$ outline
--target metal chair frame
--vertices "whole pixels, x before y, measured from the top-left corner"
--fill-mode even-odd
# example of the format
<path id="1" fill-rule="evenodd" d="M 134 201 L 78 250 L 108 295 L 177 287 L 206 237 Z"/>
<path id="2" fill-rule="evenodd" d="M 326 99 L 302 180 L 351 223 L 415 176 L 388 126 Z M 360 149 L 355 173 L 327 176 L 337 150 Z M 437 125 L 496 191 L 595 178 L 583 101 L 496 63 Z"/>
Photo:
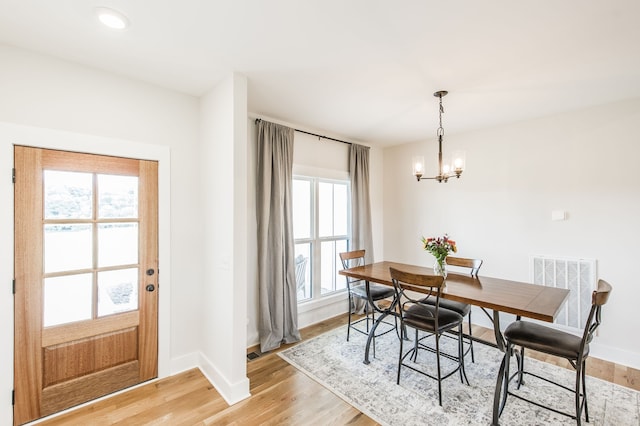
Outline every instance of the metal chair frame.
<path id="1" fill-rule="evenodd" d="M 353 286 L 358 283 L 362 283 L 363 280 L 351 278 L 347 276 L 346 279 L 349 302 L 347 336 L 347 341 L 349 341 L 351 329 L 360 333 L 368 336 L 370 332 L 369 320 L 373 326 L 376 320 L 375 316 L 376 312 L 382 315 L 386 313 L 394 315 L 394 324 L 384 321 L 381 322 L 390 327 L 388 329 L 373 335 L 373 355 L 375 359 L 375 338 L 397 330 L 397 316 L 395 313 L 395 301 L 392 301 L 389 306 L 385 309 L 380 308 L 376 302 L 387 299 L 395 295 L 395 291 L 391 288 L 389 289 L 392 295 L 378 298 L 373 297 L 370 290 L 372 286 L 368 281 L 364 281 L 365 290 L 366 297 L 363 297 L 359 294 L 353 292 Z M 356 251 L 344 252 L 339 254 L 342 264 L 344 270 L 353 267 L 365 265 L 365 250 L 354 250 Z M 365 301 L 365 317 L 352 322 L 352 309 L 354 297 Z M 366 322 L 366 327 L 364 331 L 356 326 L 362 322 Z M 372 284 L 378 287 L 379 284 Z"/>
<path id="2" fill-rule="evenodd" d="M 577 426 L 581 426 L 582 412 L 584 411 L 586 422 L 589 422 L 586 385 L 586 361 L 588 357 L 588 350 L 585 355 L 585 348 L 592 341 L 594 333 L 601 323 L 601 308 L 608 300 L 612 288 L 605 280 L 599 280 L 597 289 L 592 294 L 592 306 L 584 330 L 579 349 L 575 357 L 564 356 L 551 350 L 544 351 L 549 354 L 567 359 L 576 372 L 575 388 L 571 388 L 555 381 L 524 370 L 524 352 L 526 345 L 521 344 L 520 355 L 517 359 L 518 369 L 514 374 L 510 375 L 509 367 L 511 355 L 518 355 L 515 345 L 507 339 L 507 348 L 500 369 L 496 386 L 493 411 L 494 424 L 498 425 L 497 420 L 502 413 L 506 404 L 507 397 L 510 395 L 537 406 L 571 418 L 577 421 Z M 517 377 L 517 389 L 524 384 L 524 375 L 532 376 L 569 391 L 575 395 L 575 413 L 573 414 L 561 411 L 509 391 L 509 385 L 512 380 Z"/>
<path id="3" fill-rule="evenodd" d="M 438 382 L 438 391 L 439 405 L 442 406 L 442 381 L 457 372 L 459 373 L 461 382 L 469 385 L 464 366 L 464 354 L 462 336 L 462 329 L 463 317 L 457 313 L 449 312 L 460 317 L 458 321 L 453 322 L 441 330 L 439 321 L 440 313 L 446 309 L 439 307 L 444 280 L 443 276 L 413 274 L 390 268 L 391 277 L 397 294 L 396 299 L 400 308 L 400 316 L 401 326 L 404 331 L 408 326 L 415 329 L 415 341 L 412 349 L 403 355 L 403 339 L 400 339 L 400 347 L 397 376 L 397 384 L 400 384 L 401 370 L 403 365 Z M 436 353 L 437 377 L 404 362 L 406 358 L 417 360 L 417 355 L 420 348 Z M 420 325 L 414 321 L 407 322 L 406 311 L 414 305 L 430 306 L 424 302 L 435 298 L 433 320 Z M 457 327 L 458 329 L 458 357 L 440 351 L 440 336 Z M 444 356 L 458 362 L 456 368 L 443 375 L 441 371 L 440 355 Z M 418 331 L 426 332 L 428 337 L 435 336 L 435 349 L 418 342 Z M 417 299 L 406 290 L 419 292 L 427 295 Z"/>
<path id="4" fill-rule="evenodd" d="M 483 263 L 483 260 L 479 259 L 465 258 L 459 257 L 447 256 L 446 261 L 448 265 L 459 267 L 469 268 L 471 277 L 477 277 L 479 270 Z M 472 323 L 471 316 L 472 312 L 470 309 L 467 315 L 468 325 L 468 335 L 464 335 L 464 344 L 468 345 L 465 351 L 465 355 L 471 352 L 471 357 L 472 363 L 475 363 L 474 349 L 473 344 Z M 447 337 L 453 337 L 452 335 Z"/>

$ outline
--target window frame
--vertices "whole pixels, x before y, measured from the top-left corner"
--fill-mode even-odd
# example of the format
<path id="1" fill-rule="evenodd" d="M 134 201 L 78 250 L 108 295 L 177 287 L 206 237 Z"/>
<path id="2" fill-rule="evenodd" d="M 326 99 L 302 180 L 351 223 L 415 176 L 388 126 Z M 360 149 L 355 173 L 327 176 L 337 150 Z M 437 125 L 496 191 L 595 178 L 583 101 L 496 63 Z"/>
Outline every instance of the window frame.
<path id="1" fill-rule="evenodd" d="M 301 173 L 293 174 L 293 180 L 300 180 L 310 182 L 310 236 L 303 238 L 294 238 L 294 245 L 303 244 L 309 244 L 310 258 L 307 265 L 308 275 L 311 287 L 310 298 L 298 299 L 298 305 L 319 301 L 346 292 L 346 282 L 344 288 L 338 288 L 338 272 L 342 267 L 336 251 L 333 266 L 334 274 L 332 274 L 330 291 L 322 292 L 322 278 L 321 274 L 322 256 L 322 243 L 344 241 L 346 250 L 349 249 L 351 238 L 351 186 L 349 178 L 326 177 Z M 319 200 L 320 194 L 319 188 L 321 183 L 345 185 L 346 189 L 346 196 L 347 234 L 319 237 L 320 217 L 320 204 Z M 332 194 L 332 203 L 335 199 L 335 194 Z"/>

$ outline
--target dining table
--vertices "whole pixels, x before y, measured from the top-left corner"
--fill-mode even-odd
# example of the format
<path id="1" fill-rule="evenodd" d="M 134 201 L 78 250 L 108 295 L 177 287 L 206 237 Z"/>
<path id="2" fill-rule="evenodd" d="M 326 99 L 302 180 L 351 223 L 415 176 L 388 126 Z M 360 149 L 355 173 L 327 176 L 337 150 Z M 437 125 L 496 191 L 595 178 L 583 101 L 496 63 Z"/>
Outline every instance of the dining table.
<path id="1" fill-rule="evenodd" d="M 448 272 L 441 297 L 448 299 L 473 305 L 494 312 L 490 317 L 493 323 L 494 332 L 497 348 L 504 352 L 506 347 L 505 341 L 501 331 L 500 322 L 500 313 L 506 313 L 547 322 L 554 322 L 569 295 L 569 290 L 506 279 L 481 276 L 473 277 L 467 274 L 452 272 Z M 382 261 L 341 270 L 339 274 L 356 279 L 386 285 L 393 286 L 389 268 L 393 268 L 415 274 L 434 275 L 433 268 L 389 261 Z M 394 309 L 386 309 L 383 314 L 377 317 L 369 332 L 365 349 L 364 363 L 369 364 L 369 349 L 377 327 L 387 315 L 394 314 Z"/>

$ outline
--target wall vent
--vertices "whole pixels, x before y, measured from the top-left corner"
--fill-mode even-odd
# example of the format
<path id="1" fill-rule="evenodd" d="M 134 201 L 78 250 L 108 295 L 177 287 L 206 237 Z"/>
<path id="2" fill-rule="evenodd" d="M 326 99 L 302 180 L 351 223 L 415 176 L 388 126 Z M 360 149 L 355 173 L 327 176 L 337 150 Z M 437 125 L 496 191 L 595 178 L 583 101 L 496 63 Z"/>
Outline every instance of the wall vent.
<path id="1" fill-rule="evenodd" d="M 591 307 L 591 295 L 596 285 L 596 259 L 563 258 L 541 255 L 535 255 L 530 258 L 531 281 L 535 284 L 568 289 L 570 290 L 569 298 L 556 319 L 555 324 L 576 329 L 583 329 Z"/>

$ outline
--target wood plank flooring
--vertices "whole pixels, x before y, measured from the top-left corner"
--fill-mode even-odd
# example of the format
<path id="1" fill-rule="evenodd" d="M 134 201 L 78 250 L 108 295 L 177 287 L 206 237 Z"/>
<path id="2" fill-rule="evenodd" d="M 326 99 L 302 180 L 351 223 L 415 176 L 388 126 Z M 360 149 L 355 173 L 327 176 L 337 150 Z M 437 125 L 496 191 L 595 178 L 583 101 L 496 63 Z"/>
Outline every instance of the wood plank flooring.
<path id="1" fill-rule="evenodd" d="M 375 422 L 281 359 L 274 351 L 247 362 L 247 372 L 250 382 L 251 397 L 232 406 L 228 405 L 197 368 L 160 380 L 40 423 L 47 426 L 60 425 L 249 425 L 306 425 L 310 424 L 343 425 L 375 425 Z M 640 371 L 590 357 L 587 374 L 624 386 L 640 390 Z M 346 323 L 346 314 L 301 330 L 303 340 L 310 338 Z M 527 352 L 532 357 L 564 367 L 569 366 L 565 362 L 546 355 Z M 493 340 L 493 330 L 474 326 L 473 331 L 475 336 L 489 340 Z M 249 352 L 258 350 L 250 347 Z M 293 345 L 285 345 L 281 350 Z"/>

